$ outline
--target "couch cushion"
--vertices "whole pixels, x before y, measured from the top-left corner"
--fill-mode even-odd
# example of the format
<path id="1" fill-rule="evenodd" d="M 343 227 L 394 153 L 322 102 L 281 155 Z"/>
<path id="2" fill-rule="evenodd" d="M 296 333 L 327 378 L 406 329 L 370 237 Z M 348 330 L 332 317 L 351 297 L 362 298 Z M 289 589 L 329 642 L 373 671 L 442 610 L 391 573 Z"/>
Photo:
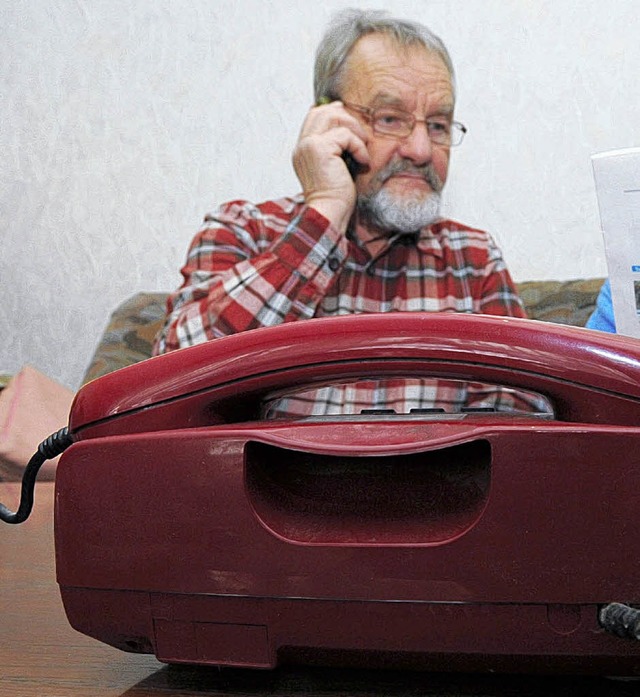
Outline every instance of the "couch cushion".
<path id="1" fill-rule="evenodd" d="M 150 357 L 154 338 L 162 326 L 165 314 L 167 293 L 139 293 L 130 298 L 118 307 L 112 314 L 95 352 L 89 367 L 83 379 L 83 384 L 98 377 Z"/>
<path id="2" fill-rule="evenodd" d="M 533 281 L 517 284 L 518 291 L 524 303 L 529 318 L 544 321 L 576 326 L 584 326 L 594 309 L 597 296 L 604 279 L 575 280 L 562 282 L 556 281 Z"/>

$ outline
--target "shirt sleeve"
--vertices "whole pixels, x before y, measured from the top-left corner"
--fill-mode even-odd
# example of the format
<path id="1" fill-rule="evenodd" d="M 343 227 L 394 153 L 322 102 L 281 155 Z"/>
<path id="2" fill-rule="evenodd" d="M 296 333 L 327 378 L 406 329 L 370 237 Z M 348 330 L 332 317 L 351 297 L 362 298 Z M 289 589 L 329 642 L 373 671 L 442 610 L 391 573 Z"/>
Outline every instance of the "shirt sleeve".
<path id="1" fill-rule="evenodd" d="M 488 239 L 488 255 L 483 277 L 480 297 L 479 312 L 483 314 L 498 315 L 526 318 L 525 310 L 506 265 L 501 252 L 493 239 L 489 234 Z"/>
<path id="2" fill-rule="evenodd" d="M 588 328 L 611 333 L 616 333 L 616 329 L 609 278 L 607 279 L 602 286 L 597 299 L 595 310 L 589 318 L 585 326 Z"/>
<path id="3" fill-rule="evenodd" d="M 180 288 L 169 296 L 167 303 L 167 319 L 155 342 L 154 354 L 159 354 L 237 332 L 313 317 L 317 307 L 345 260 L 347 243 L 343 236 L 321 215 L 311 207 L 302 206 L 290 212 L 276 202 L 256 206 L 242 201 L 226 204 L 215 214 L 208 217 L 203 228 L 192 241 L 182 273 L 184 281 Z"/>

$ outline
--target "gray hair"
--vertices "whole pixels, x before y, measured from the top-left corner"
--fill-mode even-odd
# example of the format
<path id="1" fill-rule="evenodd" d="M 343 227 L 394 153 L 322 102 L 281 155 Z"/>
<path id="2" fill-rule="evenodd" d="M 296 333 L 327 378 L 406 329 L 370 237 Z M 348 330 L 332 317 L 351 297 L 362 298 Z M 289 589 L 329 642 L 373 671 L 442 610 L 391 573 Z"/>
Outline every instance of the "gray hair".
<path id="1" fill-rule="evenodd" d="M 422 45 L 427 51 L 435 53 L 442 59 L 450 75 L 453 87 L 455 78 L 453 65 L 449 54 L 442 40 L 425 26 L 417 22 L 393 18 L 386 11 L 347 9 L 337 13 L 332 20 L 316 51 L 314 71 L 314 96 L 317 104 L 324 98 L 339 99 L 344 70 L 349 53 L 358 40 L 367 34 L 380 33 L 389 36 L 401 46 Z"/>

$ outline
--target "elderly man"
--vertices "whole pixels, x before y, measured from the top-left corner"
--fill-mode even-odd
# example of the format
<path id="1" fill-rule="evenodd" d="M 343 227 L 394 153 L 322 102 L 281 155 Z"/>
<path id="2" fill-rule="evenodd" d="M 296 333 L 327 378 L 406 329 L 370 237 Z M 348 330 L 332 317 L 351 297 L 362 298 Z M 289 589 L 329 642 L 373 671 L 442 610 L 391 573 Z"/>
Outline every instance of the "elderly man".
<path id="1" fill-rule="evenodd" d="M 461 143 L 467 128 L 454 120 L 454 72 L 448 52 L 441 40 L 423 25 L 391 18 L 385 13 L 350 10 L 337 15 L 319 45 L 315 65 L 315 104 L 306 116 L 292 158 L 303 194 L 257 204 L 234 200 L 207 217 L 203 228 L 195 238 L 182 271 L 184 283 L 169 299 L 166 325 L 156 340 L 155 353 L 162 353 L 240 331 L 321 316 L 397 311 L 449 311 L 521 317 L 525 315 L 501 254 L 490 234 L 440 217 L 440 194 L 447 177 L 451 148 Z M 416 394 L 416 383 L 387 384 L 389 394 L 383 406 L 422 407 L 434 404 L 434 392 L 418 381 L 425 394 L 407 404 L 406 393 Z M 350 386 L 348 398 L 343 387 L 320 399 L 314 394 L 312 413 L 321 413 L 336 401 L 349 413 L 369 403 L 369 397 L 356 397 Z M 467 391 L 438 382 L 439 398 L 450 405 L 470 401 Z M 371 384 L 359 394 L 371 394 Z"/>

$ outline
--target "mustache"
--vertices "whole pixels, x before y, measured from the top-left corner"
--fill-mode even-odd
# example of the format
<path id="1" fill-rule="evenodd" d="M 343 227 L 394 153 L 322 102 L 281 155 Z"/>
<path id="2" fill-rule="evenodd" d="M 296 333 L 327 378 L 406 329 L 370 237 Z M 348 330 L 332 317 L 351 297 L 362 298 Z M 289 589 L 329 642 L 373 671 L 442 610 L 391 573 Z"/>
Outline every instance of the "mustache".
<path id="1" fill-rule="evenodd" d="M 407 160 L 397 160 L 390 163 L 374 177 L 376 182 L 381 185 L 394 176 L 399 174 L 406 173 L 422 177 L 429 185 L 432 190 L 439 193 L 443 187 L 443 183 L 431 164 L 417 167 Z"/>

